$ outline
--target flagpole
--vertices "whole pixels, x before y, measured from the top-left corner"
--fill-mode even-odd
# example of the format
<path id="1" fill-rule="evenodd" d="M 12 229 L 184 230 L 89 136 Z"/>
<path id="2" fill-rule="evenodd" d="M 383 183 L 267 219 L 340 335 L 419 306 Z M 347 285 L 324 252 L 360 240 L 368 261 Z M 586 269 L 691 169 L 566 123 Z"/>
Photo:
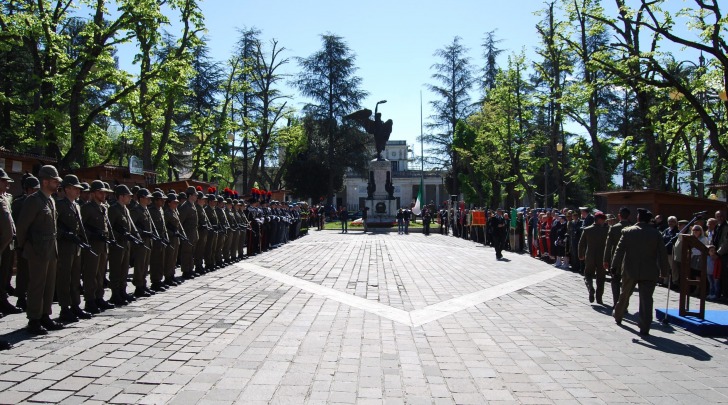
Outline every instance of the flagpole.
<path id="1" fill-rule="evenodd" d="M 420 185 L 421 191 L 420 191 L 423 201 L 425 195 L 422 189 L 424 186 L 424 153 L 423 144 L 424 146 L 423 137 L 423 110 L 422 91 L 420 91 L 420 102 L 421 134 L 420 138 L 421 142 L 421 181 Z M 421 201 L 421 205 L 420 210 L 424 205 Z"/>

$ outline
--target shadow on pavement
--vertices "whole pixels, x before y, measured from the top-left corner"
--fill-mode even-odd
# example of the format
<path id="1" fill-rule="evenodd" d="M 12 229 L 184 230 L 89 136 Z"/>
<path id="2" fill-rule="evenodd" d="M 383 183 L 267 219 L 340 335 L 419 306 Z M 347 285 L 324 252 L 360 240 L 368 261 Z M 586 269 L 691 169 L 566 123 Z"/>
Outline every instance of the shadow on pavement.
<path id="1" fill-rule="evenodd" d="M 688 345 L 669 339 L 656 336 L 651 335 L 643 337 L 642 339 L 633 339 L 633 343 L 649 348 L 667 353 L 691 357 L 699 361 L 708 361 L 712 359 L 712 356 L 703 350 L 693 345 Z"/>

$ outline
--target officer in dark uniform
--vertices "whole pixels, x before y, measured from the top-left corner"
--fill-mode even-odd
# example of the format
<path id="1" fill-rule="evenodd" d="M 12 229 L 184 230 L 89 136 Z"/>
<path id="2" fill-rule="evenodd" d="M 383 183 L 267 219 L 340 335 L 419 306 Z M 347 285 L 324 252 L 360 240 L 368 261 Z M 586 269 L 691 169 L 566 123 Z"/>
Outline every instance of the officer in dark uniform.
<path id="1" fill-rule="evenodd" d="M 597 212 L 595 216 L 595 223 L 583 229 L 578 247 L 579 251 L 579 260 L 585 262 L 584 275 L 584 279 L 589 295 L 589 301 L 594 302 L 596 292 L 596 302 L 603 305 L 602 299 L 606 275 L 606 271 L 603 266 L 606 241 L 609 233 L 609 228 L 606 222 L 606 215 L 601 212 Z M 596 276 L 596 291 L 593 285 L 593 281 Z"/>
<path id="2" fill-rule="evenodd" d="M 27 307 L 26 295 L 27 295 L 29 273 L 27 260 L 20 254 L 14 255 L 10 257 L 16 256 L 16 292 L 17 300 L 16 307 L 24 311 Z M 25 200 L 28 196 L 36 192 L 40 189 L 40 181 L 32 175 L 26 174 L 23 178 L 22 183 L 24 194 L 14 199 L 11 204 L 12 216 L 15 223 L 17 220 Z M 18 313 L 17 309 L 12 311 Z"/>
<path id="3" fill-rule="evenodd" d="M 109 272 L 110 288 L 112 293 L 111 301 L 114 305 L 121 306 L 136 300 L 134 297 L 126 292 L 127 280 L 130 264 L 130 243 L 134 243 L 141 242 L 132 221 L 127 207 L 132 199 L 130 189 L 125 185 L 117 185 L 114 190 L 116 202 L 110 206 L 108 213 L 111 229 L 118 246 L 112 246 L 109 252 Z"/>
<path id="4" fill-rule="evenodd" d="M 197 193 L 194 187 L 188 187 L 186 191 L 187 200 L 182 203 L 178 206 L 179 220 L 184 233 L 188 240 L 181 242 L 179 254 L 182 274 L 184 279 L 190 279 L 195 277 L 194 272 L 194 259 L 195 249 L 199 239 L 198 226 L 198 212 L 196 207 Z"/>
<path id="5" fill-rule="evenodd" d="M 158 237 L 153 243 L 152 247 L 153 253 L 150 258 L 150 271 L 151 290 L 157 292 L 165 291 L 166 287 L 163 282 L 163 278 L 165 267 L 166 250 L 169 249 L 168 245 L 170 241 L 167 231 L 163 209 L 167 196 L 157 190 L 152 193 L 152 203 L 149 207 L 149 213 L 152 220 L 152 226 Z"/>
<path id="6" fill-rule="evenodd" d="M 55 330 L 62 329 L 63 325 L 51 319 L 58 255 L 56 236 L 56 224 L 57 214 L 55 202 L 51 195 L 58 189 L 61 180 L 55 167 L 47 165 L 40 168 L 39 175 L 41 186 L 40 191 L 33 194 L 26 199 L 18 219 L 16 233 L 19 251 L 28 260 L 29 270 L 29 287 L 27 305 L 27 314 L 29 321 L 27 329 L 30 333 L 38 335 L 46 334 L 48 330 Z"/>
<path id="7" fill-rule="evenodd" d="M 82 251 L 82 267 L 83 291 L 86 311 L 92 314 L 98 314 L 101 310 L 112 309 L 114 305 L 104 300 L 104 283 L 108 252 L 108 243 L 113 243 L 113 236 L 108 226 L 108 209 L 105 204 L 106 193 L 112 191 L 106 188 L 101 180 L 94 180 L 90 186 L 90 201 L 81 207 L 81 217 L 90 246 L 97 256 L 86 250 Z"/>
<path id="8" fill-rule="evenodd" d="M 80 308 L 81 299 L 80 295 L 81 273 L 81 246 L 90 247 L 82 221 L 79 207 L 76 201 L 82 189 L 79 179 L 74 175 L 66 175 L 60 185 L 64 188 L 65 198 L 56 201 L 57 210 L 58 242 L 59 253 L 57 265 L 56 294 L 61 310 L 59 321 L 66 323 L 76 322 L 80 319 L 89 319 L 92 315 Z"/>
<path id="9" fill-rule="evenodd" d="M 140 188 L 136 193 L 136 203 L 130 205 L 129 212 L 131 219 L 143 242 L 142 244 L 135 244 L 131 246 L 132 252 L 134 259 L 133 265 L 134 269 L 133 280 L 133 284 L 135 287 L 134 296 L 138 298 L 148 297 L 155 293 L 155 292 L 147 287 L 146 280 L 149 269 L 154 237 L 156 237 L 151 216 L 148 207 L 151 203 L 151 194 L 147 188 Z"/>
<path id="10" fill-rule="evenodd" d="M 503 215 L 503 208 L 498 208 L 495 215 L 492 216 L 489 221 L 489 225 L 493 239 L 493 244 L 496 253 L 496 257 L 499 261 L 503 257 L 502 253 L 503 247 L 505 243 L 506 233 L 508 229 L 505 219 Z"/>
<path id="11" fill-rule="evenodd" d="M 257 199 L 253 198 L 249 198 L 249 204 L 246 208 L 245 214 L 250 226 L 247 237 L 248 242 L 247 247 L 247 255 L 250 257 L 259 253 L 259 241 L 261 224 L 257 207 L 258 203 Z"/>
<path id="12" fill-rule="evenodd" d="M 184 231 L 181 225 L 177 209 L 179 202 L 178 197 L 175 193 L 171 192 L 167 196 L 166 204 L 163 211 L 165 223 L 167 228 L 167 232 L 170 238 L 170 245 L 165 253 L 164 265 L 164 283 L 168 286 L 176 286 L 182 282 L 175 278 L 175 272 L 181 239 L 180 236 L 184 239 Z"/>
<path id="13" fill-rule="evenodd" d="M 79 184 L 83 187 L 82 189 L 78 201 L 77 199 L 77 203 L 80 207 L 89 202 L 91 198 L 90 191 L 90 185 L 86 182 L 82 182 Z"/>
<path id="14" fill-rule="evenodd" d="M 203 266 L 208 236 L 212 232 L 210 223 L 205 210 L 205 206 L 207 205 L 208 197 L 201 191 L 197 191 L 197 199 L 195 207 L 197 212 L 198 224 L 198 240 L 195 247 L 194 259 L 195 265 L 195 273 L 199 274 L 203 274 L 207 272 Z"/>

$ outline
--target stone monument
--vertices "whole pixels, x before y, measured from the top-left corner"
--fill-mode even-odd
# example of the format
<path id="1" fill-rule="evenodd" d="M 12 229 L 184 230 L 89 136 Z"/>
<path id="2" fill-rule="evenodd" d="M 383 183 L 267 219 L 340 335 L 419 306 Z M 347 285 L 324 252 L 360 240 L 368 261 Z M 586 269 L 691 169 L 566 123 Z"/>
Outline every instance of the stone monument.
<path id="1" fill-rule="evenodd" d="M 345 117 L 353 120 L 360 124 L 368 133 L 373 135 L 375 140 L 376 156 L 369 164 L 367 189 L 367 198 L 364 203 L 369 210 L 367 222 L 367 228 L 390 228 L 395 224 L 397 207 L 394 192 L 395 188 L 392 181 L 392 167 L 390 161 L 381 156 L 391 133 L 393 121 L 390 119 L 385 122 L 381 121 L 381 114 L 377 112 L 375 107 L 375 119 L 371 121 L 372 111 L 365 109 L 355 112 Z M 381 103 L 386 101 L 380 101 L 377 105 Z"/>

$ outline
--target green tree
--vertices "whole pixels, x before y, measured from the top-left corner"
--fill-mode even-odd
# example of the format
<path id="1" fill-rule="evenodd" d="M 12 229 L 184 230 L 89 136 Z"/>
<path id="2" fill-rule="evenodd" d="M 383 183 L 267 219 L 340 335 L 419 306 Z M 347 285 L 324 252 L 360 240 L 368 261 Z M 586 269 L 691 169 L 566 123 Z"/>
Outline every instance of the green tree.
<path id="1" fill-rule="evenodd" d="M 475 79 L 473 68 L 467 55 L 468 49 L 461 45 L 461 37 L 455 37 L 452 42 L 444 48 L 435 51 L 434 56 L 440 60 L 430 67 L 435 71 L 431 76 L 437 84 L 427 84 L 428 89 L 435 94 L 436 99 L 430 102 L 434 113 L 429 117 L 430 121 L 425 125 L 430 132 L 424 135 L 423 139 L 431 148 L 427 150 L 431 155 L 432 163 L 440 167 L 449 167 L 451 171 L 450 175 L 451 183 L 448 187 L 451 194 L 459 194 L 458 180 L 459 172 L 459 157 L 457 151 L 452 146 L 456 126 L 459 120 L 465 120 L 473 110 L 471 98 L 469 93 L 473 86 Z"/>
<path id="2" fill-rule="evenodd" d="M 338 189 L 335 180 L 343 174 L 350 162 L 336 155 L 336 145 L 351 131 L 347 124 L 341 122 L 344 116 L 360 108 L 361 100 L 368 94 L 360 89 L 361 79 L 356 76 L 355 56 L 341 37 L 331 34 L 321 35 L 323 48 L 308 57 L 297 59 L 301 70 L 294 83 L 302 95 L 314 101 L 304 107 L 304 111 L 317 122 L 315 134 L 323 129 L 326 135 L 326 143 L 320 146 L 326 150 L 325 160 L 327 172 L 326 177 L 326 197 L 329 204 L 333 202 L 334 192 Z"/>

